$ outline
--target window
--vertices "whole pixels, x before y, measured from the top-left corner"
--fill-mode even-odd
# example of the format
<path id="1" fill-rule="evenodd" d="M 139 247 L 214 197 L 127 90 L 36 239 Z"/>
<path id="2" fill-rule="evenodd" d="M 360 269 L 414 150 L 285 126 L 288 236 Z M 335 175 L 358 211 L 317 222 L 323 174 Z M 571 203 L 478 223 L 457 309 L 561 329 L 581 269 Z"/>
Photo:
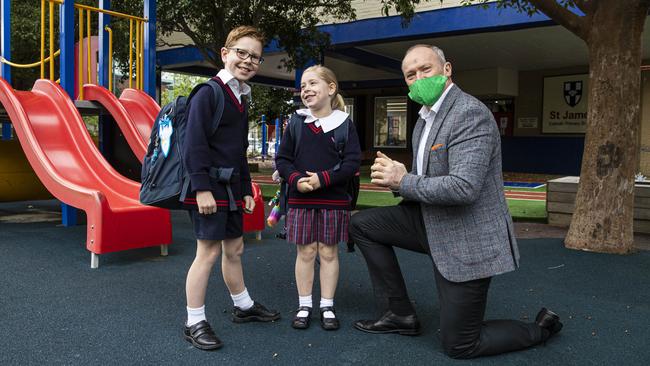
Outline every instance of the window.
<path id="1" fill-rule="evenodd" d="M 408 145 L 406 139 L 407 133 L 407 101 L 406 97 L 377 97 L 375 100 L 375 109 L 374 116 L 375 120 L 374 127 L 374 147 L 395 147 L 404 148 Z"/>

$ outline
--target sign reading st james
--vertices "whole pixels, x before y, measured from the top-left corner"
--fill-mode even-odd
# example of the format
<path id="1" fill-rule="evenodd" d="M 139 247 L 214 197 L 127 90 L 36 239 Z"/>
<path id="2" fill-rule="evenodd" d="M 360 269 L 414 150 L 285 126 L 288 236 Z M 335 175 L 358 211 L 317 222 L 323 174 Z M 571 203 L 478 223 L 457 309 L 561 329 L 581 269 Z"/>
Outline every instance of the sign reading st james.
<path id="1" fill-rule="evenodd" d="M 583 133 L 586 131 L 587 113 L 587 106 L 588 74 L 582 74 L 578 75 L 571 75 L 548 77 L 544 78 L 543 110 L 542 129 L 542 133 Z"/>

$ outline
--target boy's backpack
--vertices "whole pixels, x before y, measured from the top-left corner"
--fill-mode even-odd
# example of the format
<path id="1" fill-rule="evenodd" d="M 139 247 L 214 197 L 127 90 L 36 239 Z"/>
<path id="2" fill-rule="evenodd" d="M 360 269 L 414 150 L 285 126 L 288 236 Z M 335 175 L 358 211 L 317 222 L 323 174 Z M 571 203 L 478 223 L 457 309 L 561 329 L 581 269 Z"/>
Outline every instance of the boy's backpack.
<path id="1" fill-rule="evenodd" d="M 332 170 L 338 171 L 344 157 L 345 146 L 348 140 L 348 135 L 350 119 L 348 118 L 339 126 L 334 131 L 334 138 L 336 147 L 339 157 L 339 161 Z M 291 118 L 287 126 L 288 130 L 294 141 L 294 149 L 293 154 L 296 156 L 298 149 L 305 117 L 294 113 Z M 348 181 L 347 192 L 350 199 L 350 206 L 353 211 L 355 209 L 359 193 L 360 185 L 360 177 L 358 171 L 353 178 Z M 288 182 L 283 182 L 281 189 L 280 209 L 284 213 L 288 212 Z"/>
<path id="2" fill-rule="evenodd" d="M 216 108 L 211 127 L 212 133 L 216 132 L 224 110 L 224 96 L 221 86 L 213 79 L 194 87 L 189 96 L 180 96 L 162 108 L 154 122 L 147 151 L 142 166 L 141 177 L 140 200 L 142 204 L 169 209 L 188 209 L 197 207 L 183 203 L 190 189 L 190 181 L 189 176 L 184 166 L 182 153 L 187 123 L 187 107 L 191 99 L 199 89 L 206 86 L 212 88 L 215 99 Z"/>

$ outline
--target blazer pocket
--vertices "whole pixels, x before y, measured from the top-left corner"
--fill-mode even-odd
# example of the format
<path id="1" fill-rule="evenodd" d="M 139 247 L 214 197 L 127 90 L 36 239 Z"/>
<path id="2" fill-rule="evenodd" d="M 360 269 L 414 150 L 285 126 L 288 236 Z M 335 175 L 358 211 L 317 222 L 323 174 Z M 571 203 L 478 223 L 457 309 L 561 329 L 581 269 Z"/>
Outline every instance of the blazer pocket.
<path id="1" fill-rule="evenodd" d="M 430 175 L 437 175 L 446 174 L 448 171 L 447 159 L 447 155 L 446 151 L 442 149 L 437 149 L 439 150 L 434 150 L 429 152 L 429 156 L 427 169 Z"/>

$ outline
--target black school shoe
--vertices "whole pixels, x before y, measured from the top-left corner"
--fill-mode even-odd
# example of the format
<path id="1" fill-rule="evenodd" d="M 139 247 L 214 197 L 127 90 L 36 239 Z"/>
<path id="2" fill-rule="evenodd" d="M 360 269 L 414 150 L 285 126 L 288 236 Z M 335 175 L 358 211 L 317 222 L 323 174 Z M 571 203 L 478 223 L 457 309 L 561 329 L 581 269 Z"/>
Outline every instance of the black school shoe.
<path id="1" fill-rule="evenodd" d="M 233 309 L 233 316 L 232 321 L 236 323 L 243 323 L 255 321 L 260 322 L 269 322 L 277 320 L 280 318 L 280 313 L 275 310 L 269 310 L 263 305 L 255 301 L 254 304 L 251 308 L 247 310 L 243 310 L 240 308 L 235 306 Z"/>
<path id="2" fill-rule="evenodd" d="M 336 317 L 336 315 L 334 307 L 321 307 L 320 310 L 320 321 L 321 325 L 324 330 L 335 330 L 339 329 L 340 326 L 339 321 Z M 330 311 L 335 314 L 335 318 L 326 318 L 325 319 L 324 314 L 326 311 Z"/>
<path id="3" fill-rule="evenodd" d="M 297 309 L 296 314 L 292 322 L 292 327 L 296 329 L 305 329 L 309 328 L 311 318 L 312 308 L 306 306 L 302 306 Z M 301 317 L 297 315 L 300 311 L 306 311 L 308 312 L 307 316 L 303 317 Z"/>
<path id="4" fill-rule="evenodd" d="M 185 324 L 184 329 L 184 338 L 195 347 L 202 350 L 215 350 L 221 348 L 223 344 L 213 331 L 210 325 L 206 320 L 203 320 L 189 327 Z"/>

